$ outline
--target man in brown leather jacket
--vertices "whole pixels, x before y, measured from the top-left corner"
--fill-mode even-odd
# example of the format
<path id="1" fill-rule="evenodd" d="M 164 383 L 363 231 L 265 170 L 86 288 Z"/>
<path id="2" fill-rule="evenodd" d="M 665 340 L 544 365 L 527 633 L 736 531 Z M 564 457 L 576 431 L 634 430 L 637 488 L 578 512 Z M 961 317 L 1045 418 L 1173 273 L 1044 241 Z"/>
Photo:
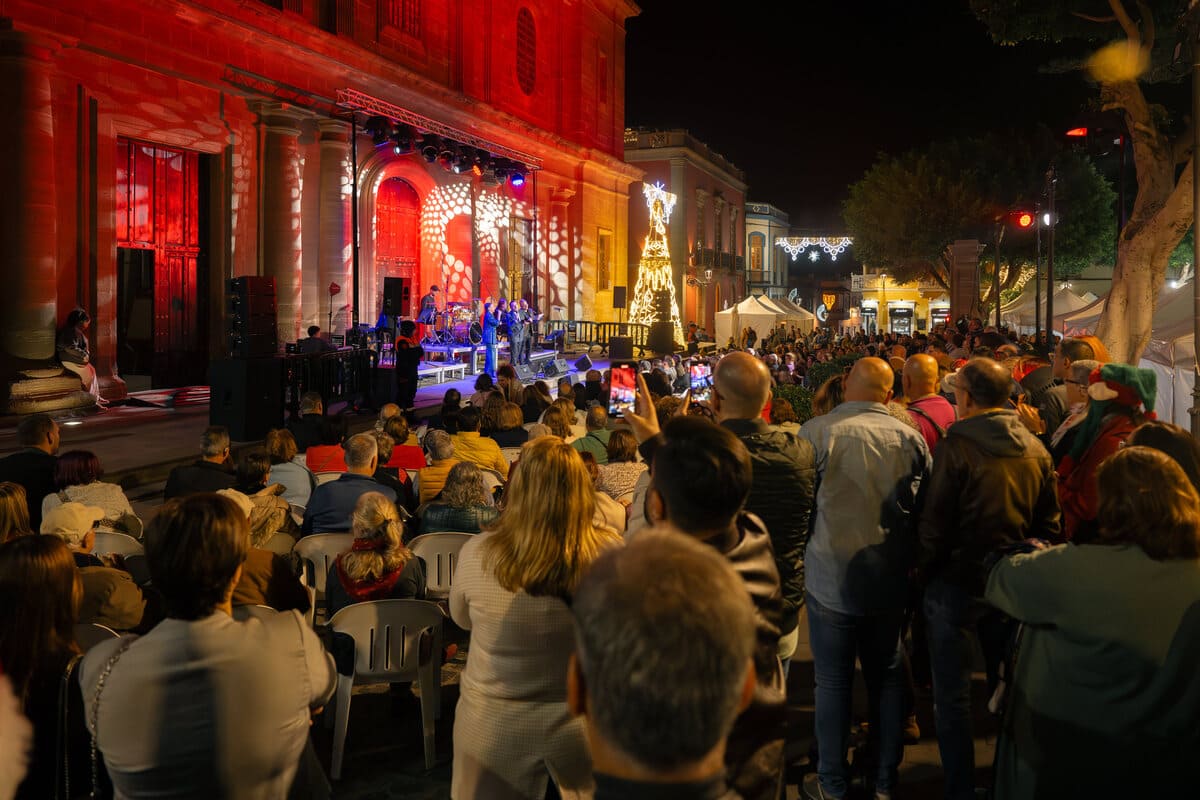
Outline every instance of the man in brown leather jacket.
<path id="1" fill-rule="evenodd" d="M 994 687 L 1006 631 L 1004 619 L 981 601 L 986 576 L 983 564 L 987 555 L 999 547 L 1031 538 L 1059 540 L 1061 526 L 1054 468 L 1048 452 L 1012 411 L 1003 408 L 1010 392 L 1011 377 L 1002 365 L 991 359 L 975 358 L 954 375 L 953 383 L 960 419 L 949 430 L 936 451 L 919 527 L 921 576 L 927 581 L 924 603 L 934 682 L 935 717 L 946 784 L 945 798 L 974 798 L 974 748 L 971 727 L 970 688 L 970 629 L 975 629 L 983 645 L 990 689 Z"/>

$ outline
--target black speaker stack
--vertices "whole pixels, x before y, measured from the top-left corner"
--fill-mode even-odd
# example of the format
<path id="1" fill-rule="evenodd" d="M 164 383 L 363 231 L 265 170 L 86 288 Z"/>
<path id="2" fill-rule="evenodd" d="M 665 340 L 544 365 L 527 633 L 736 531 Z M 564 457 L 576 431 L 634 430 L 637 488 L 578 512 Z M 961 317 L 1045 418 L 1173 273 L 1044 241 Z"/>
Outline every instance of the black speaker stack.
<path id="1" fill-rule="evenodd" d="M 633 338 L 630 336 L 614 336 L 609 338 L 608 353 L 610 360 L 633 360 Z"/>
<path id="2" fill-rule="evenodd" d="M 411 281 L 405 278 L 393 277 L 384 277 L 383 312 L 390 317 L 406 317 L 411 315 Z"/>
<path id="3" fill-rule="evenodd" d="M 570 365 L 565 359 L 557 358 L 550 362 L 547 362 L 543 368 L 543 376 L 549 378 L 566 376 L 570 371 Z"/>
<path id="4" fill-rule="evenodd" d="M 264 438 L 269 429 L 283 426 L 283 359 L 274 356 L 261 358 L 237 358 L 214 361 L 210 366 L 210 425 L 226 425 L 234 441 L 251 441 Z"/>
<path id="5" fill-rule="evenodd" d="M 613 309 L 622 309 L 626 308 L 627 300 L 627 286 L 615 286 L 613 289 Z"/>
<path id="6" fill-rule="evenodd" d="M 278 351 L 275 285 L 273 277 L 243 276 L 228 280 L 226 306 L 228 354 L 236 358 L 249 358 L 275 355 Z"/>
<path id="7" fill-rule="evenodd" d="M 674 328 L 668 317 L 667 321 L 654 322 L 650 325 L 647 338 L 647 348 L 659 354 L 667 354 L 675 351 Z"/>

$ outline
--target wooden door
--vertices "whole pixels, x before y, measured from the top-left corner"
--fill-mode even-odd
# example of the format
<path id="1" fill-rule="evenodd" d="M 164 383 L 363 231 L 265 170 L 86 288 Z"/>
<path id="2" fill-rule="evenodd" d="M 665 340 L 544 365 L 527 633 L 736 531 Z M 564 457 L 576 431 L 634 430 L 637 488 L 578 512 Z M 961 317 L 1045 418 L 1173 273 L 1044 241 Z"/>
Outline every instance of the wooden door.
<path id="1" fill-rule="evenodd" d="M 427 288 L 420 280 L 418 269 L 420 241 L 420 199 L 414 188 L 404 180 L 393 177 L 384 181 L 379 190 L 376 205 L 376 285 L 382 289 L 385 277 L 396 277 L 408 279 L 411 288 L 409 307 L 401 310 L 401 316 L 412 318 L 416 312 L 414 305 Z"/>

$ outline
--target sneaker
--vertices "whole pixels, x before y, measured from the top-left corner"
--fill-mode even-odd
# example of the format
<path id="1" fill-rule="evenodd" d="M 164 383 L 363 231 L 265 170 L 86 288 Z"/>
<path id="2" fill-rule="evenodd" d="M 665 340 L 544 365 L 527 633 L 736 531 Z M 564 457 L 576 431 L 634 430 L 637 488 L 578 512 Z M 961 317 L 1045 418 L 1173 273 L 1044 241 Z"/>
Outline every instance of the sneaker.
<path id="1" fill-rule="evenodd" d="M 801 788 L 801 797 L 807 800 L 842 800 L 824 791 L 820 783 L 818 774 L 814 772 L 806 775 Z"/>

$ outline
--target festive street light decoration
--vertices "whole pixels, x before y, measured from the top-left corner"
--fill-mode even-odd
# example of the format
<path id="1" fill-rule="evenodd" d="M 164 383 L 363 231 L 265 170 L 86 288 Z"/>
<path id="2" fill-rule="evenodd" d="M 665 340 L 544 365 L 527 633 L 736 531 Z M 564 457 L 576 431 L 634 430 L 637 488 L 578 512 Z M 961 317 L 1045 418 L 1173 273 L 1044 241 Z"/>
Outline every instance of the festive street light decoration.
<path id="1" fill-rule="evenodd" d="M 675 195 L 666 191 L 661 183 L 643 185 L 643 191 L 649 211 L 649 232 L 645 239 L 635 288 L 630 308 L 630 322 L 649 325 L 655 322 L 670 321 L 674 329 L 675 341 L 684 341 L 681 320 L 674 287 L 674 274 L 666 236 L 669 219 L 677 199 Z M 659 301 L 664 296 L 667 300 L 669 319 L 664 319 Z"/>
<path id="2" fill-rule="evenodd" d="M 782 247 L 790 256 L 794 262 L 800 254 L 813 247 L 825 252 L 832 260 L 836 261 L 837 257 L 852 245 L 852 238 L 844 237 L 778 237 L 775 242 L 776 245 Z M 814 250 L 809 255 L 810 260 L 814 261 L 819 258 L 818 251 Z"/>

